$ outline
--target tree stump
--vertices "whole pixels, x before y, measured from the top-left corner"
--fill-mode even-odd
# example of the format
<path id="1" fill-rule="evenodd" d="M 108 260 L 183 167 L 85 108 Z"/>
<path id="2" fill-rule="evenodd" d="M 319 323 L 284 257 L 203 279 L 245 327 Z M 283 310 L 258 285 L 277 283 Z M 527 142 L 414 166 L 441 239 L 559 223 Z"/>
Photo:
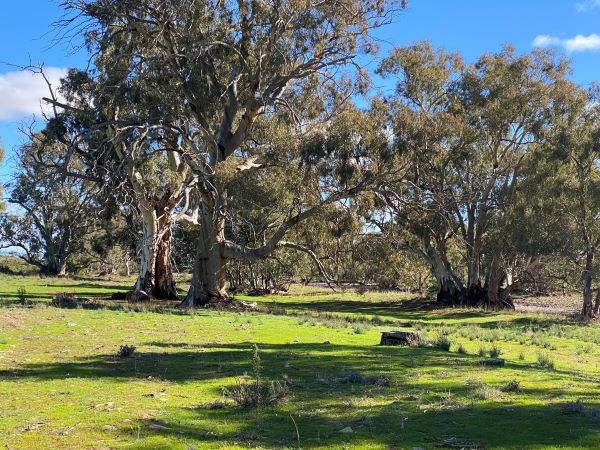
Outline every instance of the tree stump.
<path id="1" fill-rule="evenodd" d="M 401 345 L 414 346 L 420 344 L 421 340 L 420 333 L 413 331 L 406 332 L 402 331 L 388 331 L 382 333 L 380 345 Z"/>
<path id="2" fill-rule="evenodd" d="M 133 290 L 126 293 L 125 300 L 129 303 L 149 302 L 151 298 L 150 297 L 145 291 L 139 290 Z"/>

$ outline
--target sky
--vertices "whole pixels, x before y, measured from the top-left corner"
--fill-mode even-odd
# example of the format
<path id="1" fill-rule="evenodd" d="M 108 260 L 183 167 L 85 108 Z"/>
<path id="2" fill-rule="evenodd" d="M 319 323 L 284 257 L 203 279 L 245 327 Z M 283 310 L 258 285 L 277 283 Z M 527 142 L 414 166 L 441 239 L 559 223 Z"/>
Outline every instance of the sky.
<path id="1" fill-rule="evenodd" d="M 483 53 L 499 51 L 504 44 L 511 44 L 520 53 L 530 52 L 534 47 L 553 47 L 571 60 L 574 71 L 572 79 L 585 87 L 595 80 L 600 80 L 600 0 L 410 0 L 408 10 L 396 16 L 394 22 L 376 33 L 381 41 L 381 56 L 393 45 L 407 45 L 419 40 L 429 40 L 434 46 L 461 53 L 467 61 L 474 61 Z M 8 182 L 15 169 L 14 148 L 24 141 L 18 130 L 40 113 L 41 97 L 48 93 L 42 79 L 18 68 L 31 64 L 43 64 L 51 80 L 56 83 L 69 67 L 86 67 L 88 60 L 84 50 L 76 51 L 67 43 L 51 45 L 55 30 L 51 25 L 62 16 L 58 0 L 12 0 L 3 2 L 0 17 L 0 134 L 6 154 L 5 160 L 0 170 L 0 183 Z M 388 86 L 377 84 L 378 91 L 388 90 Z M 369 67 L 375 69 L 377 62 L 373 61 Z"/>

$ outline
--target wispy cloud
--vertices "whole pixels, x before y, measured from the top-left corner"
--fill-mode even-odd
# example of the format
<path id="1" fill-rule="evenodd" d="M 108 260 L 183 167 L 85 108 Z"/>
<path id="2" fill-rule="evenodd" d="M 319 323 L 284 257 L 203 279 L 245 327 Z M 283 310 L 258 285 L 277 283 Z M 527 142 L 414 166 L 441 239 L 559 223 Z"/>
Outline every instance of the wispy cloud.
<path id="1" fill-rule="evenodd" d="M 8 121 L 21 119 L 41 112 L 41 98 L 49 94 L 47 85 L 41 76 L 27 71 L 13 71 L 0 74 L 0 121 Z M 49 80 L 54 86 L 58 86 L 59 79 L 66 75 L 68 69 L 62 68 L 51 67 L 43 69 Z"/>
<path id="2" fill-rule="evenodd" d="M 590 11 L 600 7 L 600 0 L 585 0 L 575 4 L 576 11 L 581 13 Z"/>
<path id="3" fill-rule="evenodd" d="M 535 47 L 547 48 L 545 47 L 558 47 L 562 48 L 569 53 L 575 52 L 592 51 L 600 50 L 600 35 L 596 34 L 591 34 L 587 36 L 579 35 L 572 38 L 564 39 L 548 35 L 539 35 L 533 40 L 532 45 Z"/>

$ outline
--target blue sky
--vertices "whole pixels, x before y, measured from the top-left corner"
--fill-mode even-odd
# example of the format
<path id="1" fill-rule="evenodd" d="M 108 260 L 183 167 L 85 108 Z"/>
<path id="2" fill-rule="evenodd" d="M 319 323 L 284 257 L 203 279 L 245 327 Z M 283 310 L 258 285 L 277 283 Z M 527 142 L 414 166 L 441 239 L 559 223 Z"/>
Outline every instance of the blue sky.
<path id="1" fill-rule="evenodd" d="M 405 45 L 420 40 L 430 40 L 434 46 L 461 52 L 468 61 L 474 61 L 481 53 L 498 51 L 503 44 L 511 44 L 521 53 L 530 51 L 535 46 L 555 47 L 573 61 L 573 80 L 585 86 L 600 78 L 600 0 L 410 0 L 409 9 L 396 18 L 395 23 L 378 32 L 382 45 L 382 55 L 390 45 Z M 30 63 L 44 63 L 56 80 L 69 67 L 82 67 L 88 62 L 83 52 L 74 53 L 67 45 L 49 46 L 52 35 L 50 25 L 62 16 L 56 0 L 19 0 L 3 2 L 0 17 L 0 133 L 7 155 L 0 172 L 0 182 L 8 181 L 13 170 L 12 149 L 21 142 L 18 131 L 20 125 L 38 111 L 44 87 L 37 79 L 5 63 L 23 66 Z"/>

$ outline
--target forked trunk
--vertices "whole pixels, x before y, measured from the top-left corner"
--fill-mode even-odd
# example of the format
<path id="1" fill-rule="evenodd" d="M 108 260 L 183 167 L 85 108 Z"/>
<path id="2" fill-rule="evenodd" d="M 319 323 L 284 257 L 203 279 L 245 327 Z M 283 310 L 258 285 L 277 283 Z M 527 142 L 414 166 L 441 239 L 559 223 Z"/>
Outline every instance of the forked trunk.
<path id="1" fill-rule="evenodd" d="M 431 266 L 432 273 L 436 280 L 438 289 L 437 298 L 437 302 L 446 305 L 451 305 L 458 304 L 460 300 L 460 295 L 462 290 L 462 286 L 458 285 L 452 273 L 451 269 L 436 249 L 432 246 L 428 240 L 424 240 L 425 251 Z"/>
<path id="2" fill-rule="evenodd" d="M 141 251 L 138 277 L 134 286 L 134 290 L 139 291 L 143 291 L 150 295 L 154 289 L 154 274 L 156 262 L 156 247 L 157 241 L 158 223 L 155 212 L 151 207 L 146 208 L 142 208 L 141 214 L 142 222 L 142 236 L 140 244 Z"/>
<path id="3" fill-rule="evenodd" d="M 141 242 L 141 252 L 138 277 L 133 290 L 142 290 L 152 296 L 159 299 L 177 299 L 177 293 L 172 271 L 171 260 L 172 237 L 170 217 L 163 211 L 161 219 L 157 219 L 157 212 L 151 207 L 142 209 L 142 222 L 143 232 Z"/>
<path id="4" fill-rule="evenodd" d="M 185 300 L 182 302 L 182 306 L 203 306 L 215 299 L 223 299 L 227 297 L 225 286 L 227 259 L 223 256 L 222 248 L 224 240 L 224 220 L 220 218 L 214 221 L 211 213 L 204 207 L 199 215 L 200 227 L 191 285 Z"/>

